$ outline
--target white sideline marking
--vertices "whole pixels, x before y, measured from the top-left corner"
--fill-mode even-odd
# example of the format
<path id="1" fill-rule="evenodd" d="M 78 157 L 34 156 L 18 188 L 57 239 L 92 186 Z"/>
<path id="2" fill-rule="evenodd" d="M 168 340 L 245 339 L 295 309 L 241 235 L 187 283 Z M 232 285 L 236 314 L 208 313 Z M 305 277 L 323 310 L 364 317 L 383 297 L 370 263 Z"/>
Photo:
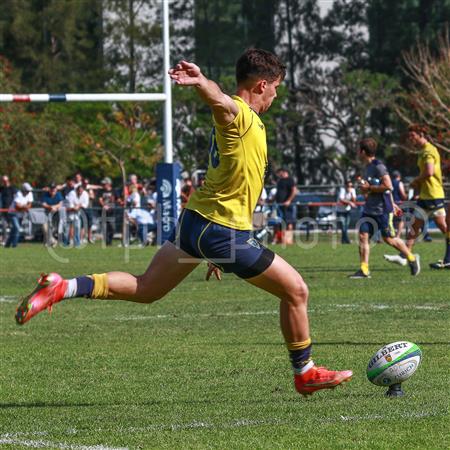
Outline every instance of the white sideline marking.
<path id="1" fill-rule="evenodd" d="M 119 431 L 123 433 L 139 433 L 155 431 L 163 431 L 168 430 L 175 431 L 202 428 L 215 429 L 226 428 L 233 428 L 253 426 L 285 424 L 289 422 L 276 419 L 258 420 L 242 418 L 244 419 L 235 419 L 229 422 L 221 423 L 212 423 L 201 421 L 195 421 L 187 423 L 163 424 L 159 424 L 149 425 L 145 427 L 120 427 L 119 429 L 111 428 L 96 428 L 95 432 Z M 128 450 L 128 447 L 112 447 L 101 445 L 95 445 L 91 446 L 83 445 L 60 443 L 48 441 L 25 439 L 29 436 L 47 436 L 51 433 L 44 431 L 35 431 L 33 432 L 22 432 L 8 433 L 0 435 L 0 444 L 20 445 L 33 448 L 56 448 L 64 450 Z M 74 429 L 67 429 L 64 434 L 70 435 L 74 435 L 78 434 L 78 430 Z M 82 430 L 82 433 L 87 430 Z"/>
<path id="2" fill-rule="evenodd" d="M 358 416 L 345 416 L 341 415 L 340 418 L 341 421 L 354 421 L 373 420 L 377 420 L 394 419 L 396 415 L 388 415 L 370 414 L 372 415 Z M 443 415 L 431 412 L 410 412 L 408 413 L 402 413 L 398 415 L 402 418 L 417 418 L 436 417 Z"/>
<path id="3" fill-rule="evenodd" d="M 4 444 L 15 445 L 19 445 L 27 447 L 36 448 L 52 448 L 74 450 L 128 450 L 128 447 L 109 447 L 101 445 L 88 446 L 84 445 L 79 445 L 60 443 L 48 441 L 32 440 L 27 439 L 7 438 L 0 437 L 0 445 Z"/>
<path id="4" fill-rule="evenodd" d="M 18 299 L 18 297 L 14 296 L 0 296 L 0 303 L 12 303 L 17 301 Z"/>
<path id="5" fill-rule="evenodd" d="M 280 313 L 276 310 L 272 310 L 270 311 L 245 311 L 222 313 L 210 313 L 188 314 L 167 314 L 145 315 L 119 316 L 115 317 L 115 320 L 120 321 L 138 321 L 164 319 L 209 318 L 232 317 L 245 316 L 277 315 Z M 328 312 L 335 311 L 339 309 L 364 310 L 370 309 L 375 310 L 426 310 L 439 311 L 448 308 L 448 304 L 424 305 L 397 305 L 375 304 L 335 304 L 337 305 L 323 307 L 317 306 L 308 310 L 310 312 Z"/>
<path id="6" fill-rule="evenodd" d="M 263 315 L 279 315 L 278 311 L 274 310 L 274 311 L 239 312 L 231 313 L 217 313 L 181 314 L 163 314 L 140 316 L 120 316 L 115 318 L 115 320 L 122 321 L 131 321 L 135 320 L 137 321 L 141 320 L 164 319 L 191 318 L 201 318 L 205 317 L 209 318 L 220 317 L 248 316 Z"/>

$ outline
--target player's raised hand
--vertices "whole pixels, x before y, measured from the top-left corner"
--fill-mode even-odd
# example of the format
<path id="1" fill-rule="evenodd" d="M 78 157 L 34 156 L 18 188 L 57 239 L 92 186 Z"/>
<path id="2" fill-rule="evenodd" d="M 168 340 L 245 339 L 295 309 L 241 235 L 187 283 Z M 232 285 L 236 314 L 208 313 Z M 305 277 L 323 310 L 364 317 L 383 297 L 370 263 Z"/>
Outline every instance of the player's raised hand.
<path id="1" fill-rule="evenodd" d="M 175 67 L 171 68 L 168 72 L 170 76 L 177 84 L 189 86 L 198 84 L 200 80 L 203 76 L 199 67 L 193 63 L 188 62 L 183 60 L 178 63 Z"/>
<path id="2" fill-rule="evenodd" d="M 221 272 L 219 268 L 213 264 L 209 262 L 208 263 L 208 268 L 206 276 L 206 281 L 209 281 L 210 278 L 213 273 L 217 279 L 218 280 L 220 281 L 221 279 Z"/>

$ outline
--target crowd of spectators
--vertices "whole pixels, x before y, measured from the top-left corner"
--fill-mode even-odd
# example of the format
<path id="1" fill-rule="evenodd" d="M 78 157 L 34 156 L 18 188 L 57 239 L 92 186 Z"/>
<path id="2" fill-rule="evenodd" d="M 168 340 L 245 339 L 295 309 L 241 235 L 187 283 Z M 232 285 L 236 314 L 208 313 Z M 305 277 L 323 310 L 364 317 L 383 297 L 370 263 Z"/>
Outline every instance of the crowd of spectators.
<path id="1" fill-rule="evenodd" d="M 26 182 L 17 187 L 12 185 L 8 176 L 2 175 L 0 187 L 0 241 L 4 247 L 15 248 L 23 235 L 23 221 L 34 226 L 38 231 L 31 233 L 35 239 L 41 239 L 46 246 L 64 245 L 78 247 L 101 238 L 107 246 L 112 245 L 114 236 L 118 233 L 122 236 L 124 219 L 128 227 L 131 240 L 136 240 L 142 246 L 156 243 L 157 224 L 156 203 L 157 205 L 156 178 L 140 180 L 136 174 L 130 175 L 125 187 L 115 187 L 110 177 L 106 176 L 97 184 L 92 183 L 78 171 L 72 176 L 67 178 L 63 184 L 51 183 L 40 188 L 34 188 Z M 285 168 L 277 170 L 277 176 L 268 192 L 264 188 L 256 211 L 260 219 L 254 223 L 255 230 L 262 229 L 266 226 L 269 220 L 273 229 L 273 242 L 289 244 L 293 242 L 292 236 L 296 226 L 298 202 L 296 198 L 298 191 L 294 180 Z M 351 218 L 357 208 L 356 199 L 356 192 L 352 182 L 348 180 L 336 193 L 336 225 L 341 231 L 342 243 L 350 243 L 348 232 Z M 179 207 L 183 208 L 191 196 L 205 181 L 202 173 L 193 180 L 187 176 L 182 180 Z M 405 200 L 406 196 L 400 174 L 393 172 L 395 201 Z M 396 222 L 400 234 L 402 230 L 401 220 Z"/>
<path id="2" fill-rule="evenodd" d="M 111 245 L 116 232 L 122 232 L 121 225 L 125 219 L 129 225 L 132 237 L 137 238 L 142 246 L 152 244 L 156 237 L 156 180 L 152 179 L 140 181 L 136 175 L 130 175 L 125 187 L 115 188 L 110 177 L 103 178 L 99 184 L 93 184 L 78 171 L 74 176 L 68 177 L 63 184 L 51 183 L 47 186 L 33 188 L 28 182 L 18 187 L 12 185 L 8 176 L 4 175 L 1 180 L 0 191 L 0 204 L 3 245 L 8 248 L 14 248 L 19 244 L 23 220 L 27 215 L 27 222 L 39 226 L 41 232 L 35 233 L 40 236 L 46 246 L 55 246 L 59 241 L 65 246 L 79 247 L 82 243 L 93 243 L 96 237 L 101 237 L 107 245 Z"/>

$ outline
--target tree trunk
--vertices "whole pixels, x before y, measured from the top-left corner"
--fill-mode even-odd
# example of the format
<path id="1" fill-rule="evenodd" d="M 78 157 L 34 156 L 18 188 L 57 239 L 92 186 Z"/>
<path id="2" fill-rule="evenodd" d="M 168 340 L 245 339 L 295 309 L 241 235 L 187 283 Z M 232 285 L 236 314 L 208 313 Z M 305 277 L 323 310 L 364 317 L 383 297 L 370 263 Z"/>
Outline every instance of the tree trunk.
<path id="1" fill-rule="evenodd" d="M 286 0 L 286 17 L 287 23 L 288 45 L 289 75 L 290 75 L 289 96 L 289 101 L 291 108 L 295 109 L 297 103 L 295 94 L 297 90 L 296 88 L 295 75 L 295 61 L 292 34 L 293 25 L 291 17 L 291 5 L 290 0 Z M 302 182 L 303 176 L 301 161 L 301 157 L 302 149 L 300 136 L 297 123 L 294 121 L 290 127 L 291 127 L 294 150 L 295 175 L 298 182 Z"/>

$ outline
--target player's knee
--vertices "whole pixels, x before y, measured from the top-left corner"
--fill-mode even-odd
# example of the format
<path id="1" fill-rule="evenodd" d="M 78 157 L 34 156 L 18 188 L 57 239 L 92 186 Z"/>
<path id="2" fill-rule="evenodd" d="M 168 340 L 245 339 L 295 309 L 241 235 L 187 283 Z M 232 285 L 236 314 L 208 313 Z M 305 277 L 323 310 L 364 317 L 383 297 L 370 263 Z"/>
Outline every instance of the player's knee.
<path id="1" fill-rule="evenodd" d="M 307 304 L 309 295 L 309 290 L 307 284 L 301 279 L 299 279 L 295 284 L 291 292 L 290 300 L 293 304 L 298 305 Z"/>

